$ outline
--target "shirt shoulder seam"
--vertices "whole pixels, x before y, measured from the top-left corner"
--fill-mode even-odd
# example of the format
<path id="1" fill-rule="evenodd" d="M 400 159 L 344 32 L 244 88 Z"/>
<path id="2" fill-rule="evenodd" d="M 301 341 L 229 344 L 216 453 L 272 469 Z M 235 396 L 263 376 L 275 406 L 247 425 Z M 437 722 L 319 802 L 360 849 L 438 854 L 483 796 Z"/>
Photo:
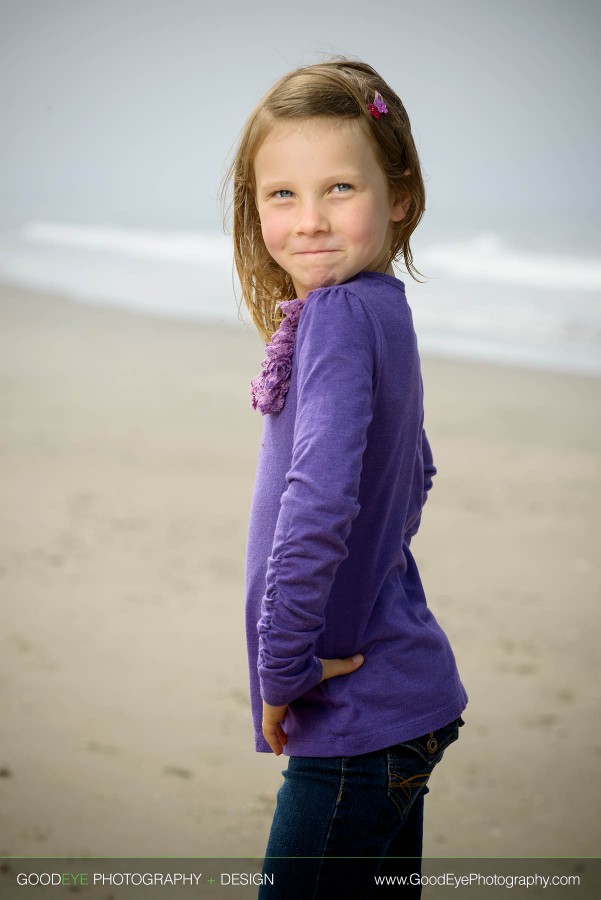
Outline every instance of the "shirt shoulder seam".
<path id="1" fill-rule="evenodd" d="M 350 295 L 359 302 L 366 316 L 372 323 L 374 330 L 376 341 L 377 368 L 376 369 L 376 388 L 380 381 L 380 377 L 382 365 L 383 349 L 383 339 L 380 325 L 373 312 L 363 298 L 346 284 L 342 283 L 343 284 L 333 285 L 323 288 L 316 289 L 307 295 L 307 299 L 314 295 L 324 291 L 343 290 L 346 295 Z M 301 329 L 303 318 L 302 313 L 299 322 L 299 335 L 301 339 L 303 333 Z"/>
<path id="2" fill-rule="evenodd" d="M 376 336 L 378 360 L 376 376 L 376 383 L 380 384 L 380 376 L 382 364 L 383 352 L 383 339 L 380 324 L 370 307 L 360 295 L 344 284 L 340 286 L 349 294 L 358 300 L 367 316 L 371 319 Z"/>

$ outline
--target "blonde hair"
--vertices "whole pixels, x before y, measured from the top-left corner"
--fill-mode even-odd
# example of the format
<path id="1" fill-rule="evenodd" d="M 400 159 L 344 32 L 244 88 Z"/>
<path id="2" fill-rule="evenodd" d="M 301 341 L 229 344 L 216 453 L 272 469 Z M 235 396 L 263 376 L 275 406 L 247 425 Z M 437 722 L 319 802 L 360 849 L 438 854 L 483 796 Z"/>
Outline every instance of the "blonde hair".
<path id="1" fill-rule="evenodd" d="M 405 191 L 410 198 L 405 218 L 392 224 L 392 242 L 388 265 L 402 253 L 407 271 L 417 281 L 409 240 L 425 210 L 425 189 L 418 155 L 411 132 L 410 121 L 401 100 L 372 67 L 363 62 L 338 57 L 325 62 L 298 68 L 283 76 L 255 106 L 241 132 L 234 157 L 222 183 L 221 194 L 224 222 L 233 205 L 232 231 L 234 247 L 234 260 L 246 304 L 253 322 L 263 340 L 269 340 L 283 318 L 277 303 L 296 297 L 292 279 L 271 257 L 264 243 L 255 197 L 254 159 L 261 145 L 277 122 L 313 118 L 359 119 L 371 139 L 393 196 Z M 366 104 L 373 102 L 375 91 L 379 91 L 389 111 L 376 120 L 371 115 Z M 233 183 L 233 197 L 226 210 L 226 196 Z"/>

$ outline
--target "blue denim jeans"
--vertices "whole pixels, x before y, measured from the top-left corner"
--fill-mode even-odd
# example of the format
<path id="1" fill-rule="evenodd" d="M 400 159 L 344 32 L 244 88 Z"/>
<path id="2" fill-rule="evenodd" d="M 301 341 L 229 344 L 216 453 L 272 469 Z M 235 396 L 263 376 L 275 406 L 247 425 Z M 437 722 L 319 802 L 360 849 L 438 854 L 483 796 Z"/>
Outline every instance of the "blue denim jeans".
<path id="1" fill-rule="evenodd" d="M 291 756 L 279 791 L 262 871 L 264 875 L 273 875 L 273 885 L 265 883 L 259 888 L 258 900 L 329 900 L 336 897 L 358 900 L 378 895 L 387 888 L 375 886 L 374 875 L 407 875 L 407 888 L 390 888 L 405 897 L 420 897 L 424 796 L 429 790 L 427 783 L 434 768 L 442 759 L 445 749 L 458 738 L 459 726 L 465 724 L 460 717 L 430 734 L 376 751 L 356 756 L 320 758 Z"/>

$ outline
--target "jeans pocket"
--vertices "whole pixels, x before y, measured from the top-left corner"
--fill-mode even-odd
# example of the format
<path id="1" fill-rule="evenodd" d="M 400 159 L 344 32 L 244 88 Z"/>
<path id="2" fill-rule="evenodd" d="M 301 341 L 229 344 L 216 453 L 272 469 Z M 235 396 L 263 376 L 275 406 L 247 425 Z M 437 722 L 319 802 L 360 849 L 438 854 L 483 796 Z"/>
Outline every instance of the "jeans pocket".
<path id="1" fill-rule="evenodd" d="M 432 764 L 432 768 L 441 760 L 445 750 L 449 745 L 458 739 L 460 718 L 454 720 L 450 723 L 435 731 L 411 740 L 402 743 L 396 746 L 408 748 L 418 754 L 424 762 Z"/>
<path id="2" fill-rule="evenodd" d="M 408 813 L 419 793 L 428 791 L 427 784 L 434 768 L 441 760 L 447 747 L 458 739 L 459 724 L 461 720 L 457 719 L 447 725 L 433 732 L 388 748 L 388 796 L 404 818 Z"/>

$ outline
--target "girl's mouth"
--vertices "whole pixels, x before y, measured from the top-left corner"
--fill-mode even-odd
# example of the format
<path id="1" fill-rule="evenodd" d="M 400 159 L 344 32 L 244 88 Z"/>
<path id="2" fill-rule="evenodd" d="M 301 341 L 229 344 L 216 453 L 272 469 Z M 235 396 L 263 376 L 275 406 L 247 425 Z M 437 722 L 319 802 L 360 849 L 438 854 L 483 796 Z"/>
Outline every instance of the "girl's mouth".
<path id="1" fill-rule="evenodd" d="M 330 249 L 328 250 L 315 250 L 303 251 L 299 251 L 297 255 L 317 255 L 327 253 L 332 253 L 338 251 L 334 249 Z"/>

